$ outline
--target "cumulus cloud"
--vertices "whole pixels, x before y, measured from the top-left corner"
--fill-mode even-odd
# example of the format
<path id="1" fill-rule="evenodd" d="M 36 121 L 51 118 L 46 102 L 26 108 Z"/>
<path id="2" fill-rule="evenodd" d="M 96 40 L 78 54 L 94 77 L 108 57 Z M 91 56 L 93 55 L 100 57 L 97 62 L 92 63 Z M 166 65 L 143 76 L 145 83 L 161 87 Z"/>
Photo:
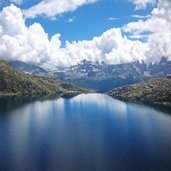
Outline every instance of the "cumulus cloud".
<path id="1" fill-rule="evenodd" d="M 149 18 L 129 23 L 122 28 L 113 28 L 108 30 L 101 35 L 97 37 L 92 38 L 92 40 L 75 41 L 71 42 L 66 41 L 64 47 L 61 47 L 60 34 L 55 34 L 49 39 L 47 34 L 39 23 L 35 23 L 29 26 L 29 27 L 25 25 L 25 20 L 20 9 L 13 5 L 4 8 L 0 15 L 0 56 L 3 58 L 13 60 L 20 60 L 28 62 L 34 62 L 44 67 L 49 68 L 57 66 L 68 66 L 76 64 L 84 59 L 95 61 L 104 61 L 111 64 L 118 64 L 138 60 L 142 60 L 146 62 L 151 62 L 158 61 L 163 56 L 169 57 L 171 61 L 171 51 L 170 47 L 171 41 L 171 23 L 168 15 L 171 8 L 171 4 L 169 0 L 160 1 L 158 5 L 152 12 Z M 146 40 L 139 40 L 145 36 Z"/>
<path id="2" fill-rule="evenodd" d="M 124 31 L 130 34 L 135 37 L 146 35 L 147 35 L 148 32 L 147 44 L 148 42 L 148 49 L 149 49 L 146 54 L 147 57 L 148 55 L 148 60 L 151 61 L 155 59 L 156 61 L 160 60 L 161 56 L 167 56 L 171 61 L 171 48 L 170 50 L 169 46 L 171 43 L 171 16 L 171 1 L 169 0 L 159 0 L 158 7 L 154 8 L 152 12 L 151 17 L 146 20 L 140 20 L 137 22 L 132 22 L 123 27 L 123 31 Z"/>
<path id="3" fill-rule="evenodd" d="M 133 41 L 129 40 L 126 36 L 123 36 L 120 28 L 114 28 L 109 30 L 105 32 L 99 37 L 94 37 L 91 41 L 86 41 L 70 42 L 66 41 L 66 44 L 64 48 L 61 48 L 60 34 L 55 35 L 49 40 L 47 34 L 39 23 L 35 23 L 28 27 L 26 26 L 20 9 L 13 5 L 9 5 L 11 6 L 4 8 L 0 15 L 0 37 L 1 35 L 0 44 L 0 56 L 6 59 L 16 59 L 28 62 L 34 62 L 39 64 L 45 67 L 60 66 L 67 66 L 75 64 L 79 62 L 84 59 L 86 59 L 94 61 L 98 60 L 116 64 L 116 63 L 129 62 L 140 58 L 145 59 L 143 50 L 145 45 L 139 41 Z"/>
<path id="4" fill-rule="evenodd" d="M 171 1 L 169 0 L 159 0 L 158 7 L 153 9 L 152 13 L 154 17 L 163 18 L 171 22 Z"/>
<path id="5" fill-rule="evenodd" d="M 42 0 L 41 2 L 29 8 L 30 9 L 23 10 L 23 12 L 26 18 L 34 18 L 39 15 L 44 15 L 48 17 L 52 17 L 52 18 L 58 15 L 69 11 L 73 11 L 77 9 L 80 6 L 87 4 L 96 2 L 98 0 Z"/>
<path id="6" fill-rule="evenodd" d="M 156 4 L 157 0 L 130 0 L 130 2 L 132 2 L 135 6 L 135 10 L 144 9 L 149 5 L 153 5 Z"/>
<path id="7" fill-rule="evenodd" d="M 145 49 L 145 44 L 144 44 L 139 41 L 132 41 L 123 36 L 121 32 L 120 28 L 114 28 L 105 32 L 100 36 L 99 37 L 95 37 L 90 41 L 85 41 L 73 42 L 71 43 L 67 42 L 65 48 L 69 56 L 77 62 L 78 62 L 83 59 L 85 59 L 93 61 L 105 61 L 106 63 L 110 63 L 115 64 L 134 61 L 140 59 L 140 55 L 142 60 L 143 59 L 145 58 L 144 53 L 142 49 Z"/>
<path id="8" fill-rule="evenodd" d="M 40 24 L 36 23 L 28 27 L 26 26 L 20 9 L 13 5 L 9 5 L 11 6 L 4 8 L 2 12 L 0 14 L 0 35 L 1 39 L 0 40 L 0 56 L 3 58 L 12 60 L 16 60 L 16 59 L 28 62 L 33 62 L 38 63 L 41 65 L 47 64 L 48 65 L 53 64 L 53 67 L 55 64 L 61 66 L 66 65 L 66 56 L 65 58 L 62 47 L 60 50 L 61 41 L 59 40 L 60 34 L 57 34 L 52 37 L 50 41 L 48 40 L 48 36 Z"/>

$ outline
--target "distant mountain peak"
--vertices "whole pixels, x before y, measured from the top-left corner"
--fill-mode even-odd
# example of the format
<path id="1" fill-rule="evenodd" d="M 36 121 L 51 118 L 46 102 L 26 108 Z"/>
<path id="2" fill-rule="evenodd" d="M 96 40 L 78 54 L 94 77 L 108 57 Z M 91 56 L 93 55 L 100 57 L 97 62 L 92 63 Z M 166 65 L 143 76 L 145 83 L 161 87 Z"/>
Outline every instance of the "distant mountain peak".
<path id="1" fill-rule="evenodd" d="M 19 70 L 24 72 L 28 74 L 37 75 L 43 76 L 47 75 L 47 71 L 39 66 L 38 66 L 35 64 L 25 63 L 25 62 L 14 60 L 16 61 L 9 61 L 8 63 L 15 68 L 17 68 Z"/>
<path id="2" fill-rule="evenodd" d="M 171 74 L 171 61 L 169 61 L 166 57 L 162 57 L 160 61 L 160 62 L 153 64 L 152 63 L 148 65 L 143 61 L 139 61 L 139 60 L 133 62 L 121 64 L 108 64 L 103 61 L 92 61 L 84 59 L 81 62 L 66 69 L 58 70 L 60 69 L 52 70 L 45 70 L 45 75 L 46 75 L 58 78 L 65 81 L 77 84 L 77 85 L 98 90 L 100 92 L 102 92 L 107 91 L 116 87 L 137 83 L 153 78 L 160 77 L 165 77 L 168 75 L 166 74 Z M 37 75 L 41 75 L 39 74 L 43 72 L 42 71 L 39 67 L 38 70 L 40 72 L 37 72 L 37 65 L 36 68 L 32 67 L 30 73 Z M 22 69 L 23 71 L 27 71 L 27 64 L 24 69 L 23 67 Z M 21 69 L 18 65 L 16 68 Z"/>
<path id="3" fill-rule="evenodd" d="M 168 58 L 163 56 L 160 61 L 159 63 L 163 63 L 168 61 Z"/>

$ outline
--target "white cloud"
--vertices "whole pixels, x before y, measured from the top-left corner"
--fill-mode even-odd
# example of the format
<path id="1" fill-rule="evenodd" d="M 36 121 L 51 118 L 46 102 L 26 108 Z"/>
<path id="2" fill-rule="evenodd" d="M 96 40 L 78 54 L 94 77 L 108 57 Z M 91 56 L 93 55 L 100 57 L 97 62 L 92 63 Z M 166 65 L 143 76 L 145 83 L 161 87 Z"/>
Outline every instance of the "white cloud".
<path id="1" fill-rule="evenodd" d="M 141 9 L 145 9 L 148 5 L 152 5 L 156 4 L 157 0 L 130 0 L 130 2 L 131 2 L 135 5 L 135 9 L 137 10 Z"/>
<path id="2" fill-rule="evenodd" d="M 170 23 L 171 21 L 171 1 L 169 0 L 159 0 L 158 7 L 154 9 L 153 9 L 152 13 L 154 17 L 163 18 L 169 21 Z"/>
<path id="3" fill-rule="evenodd" d="M 137 15 L 135 14 L 130 17 L 134 18 L 141 19 L 146 19 L 151 17 L 151 15 Z"/>
<path id="4" fill-rule="evenodd" d="M 41 2 L 35 5 L 28 9 L 24 10 L 23 11 L 24 14 L 26 18 L 34 18 L 39 15 L 44 15 L 48 17 L 54 17 L 60 14 L 67 12 L 76 10 L 78 7 L 83 5 L 96 2 L 98 0 L 42 0 Z"/>
<path id="5" fill-rule="evenodd" d="M 29 62 L 34 62 L 38 63 L 43 66 L 68 66 L 72 64 L 79 62 L 84 59 L 88 59 L 94 61 L 98 60 L 103 61 L 110 63 L 119 63 L 126 62 L 139 59 L 140 54 L 144 58 L 142 49 L 145 45 L 139 41 L 132 41 L 123 36 L 119 28 L 115 28 L 107 31 L 98 37 L 94 37 L 91 41 L 66 42 L 65 48 L 61 48 L 60 34 L 57 34 L 52 37 L 50 41 L 48 40 L 48 36 L 40 24 L 36 23 L 28 27 L 25 25 L 23 17 L 21 12 L 19 8 L 15 7 L 13 4 L 8 7 L 4 8 L 0 15 L 0 31 L 1 35 L 0 44 L 0 56 L 7 59 L 16 59 Z"/>
<path id="6" fill-rule="evenodd" d="M 2 58 L 9 59 L 16 59 L 28 62 L 35 62 L 40 64 L 41 65 L 47 64 L 48 65 L 52 64 L 52 66 L 57 65 L 66 65 L 66 57 L 64 56 L 63 49 L 60 48 L 61 43 L 59 39 L 60 35 L 58 34 L 54 35 L 49 42 L 48 37 L 41 25 L 37 23 L 35 23 L 29 27 L 26 27 L 22 14 L 20 9 L 13 5 L 9 5 L 11 6 L 4 8 L 2 12 L 0 14 L 0 38 L 1 36 L 0 43 L 0 55 Z"/>
<path id="7" fill-rule="evenodd" d="M 148 61 L 154 61 L 154 58 L 156 61 L 160 60 L 161 56 L 167 56 L 171 61 L 171 50 L 169 46 L 171 43 L 171 1 L 169 0 L 159 0 L 158 7 L 154 8 L 152 12 L 151 17 L 144 21 L 145 20 L 139 20 L 138 22 L 134 22 L 128 23 L 124 28 L 123 26 L 123 30 L 131 35 L 130 37 L 135 36 L 133 37 L 139 36 L 143 36 L 143 35 L 148 33 L 147 42 L 148 46 L 148 50 L 145 55 L 148 57 Z"/>
<path id="8" fill-rule="evenodd" d="M 75 17 L 71 17 L 73 18 L 70 18 L 66 21 L 69 23 L 71 23 L 75 21 Z"/>
<path id="9" fill-rule="evenodd" d="M 105 32 L 100 36 L 98 37 L 94 37 L 93 40 L 89 41 L 82 41 L 69 43 L 66 43 L 66 50 L 69 56 L 77 62 L 78 62 L 83 59 L 87 59 L 93 61 L 104 61 L 107 63 L 117 64 L 119 63 L 128 62 L 140 59 L 140 55 L 143 60 L 146 57 L 142 54 L 144 53 L 142 49 L 145 49 L 145 44 L 144 44 L 139 41 L 132 41 L 127 39 L 127 37 L 123 37 L 123 36 L 120 29 L 119 28 L 115 28 L 109 30 Z"/>
<path id="10" fill-rule="evenodd" d="M 18 4 L 18 5 L 22 4 L 25 0 L 9 0 L 11 3 Z"/>
<path id="11" fill-rule="evenodd" d="M 122 28 L 113 28 L 108 30 L 101 35 L 88 41 L 85 40 L 76 42 L 77 41 L 70 42 L 66 41 L 65 47 L 61 47 L 60 34 L 57 34 L 48 39 L 48 35 L 40 24 L 35 23 L 28 27 L 25 24 L 25 20 L 20 9 L 13 5 L 5 8 L 3 10 L 0 14 L 0 57 L 7 59 L 20 60 L 28 62 L 35 62 L 45 67 L 51 68 L 57 66 L 69 66 L 77 63 L 84 59 L 95 61 L 104 61 L 107 63 L 117 64 L 139 60 L 143 60 L 147 62 L 151 62 L 158 61 L 163 56 L 169 57 L 171 61 L 171 24 L 169 15 L 171 7 L 171 4 L 169 0 L 160 1 L 157 8 L 152 11 L 151 17 L 135 22 L 129 23 Z M 146 40 L 140 41 L 144 36 Z M 131 38 L 137 39 L 133 41 Z"/>
<path id="12" fill-rule="evenodd" d="M 113 21 L 118 20 L 120 18 L 110 17 L 106 20 Z"/>
<path id="13" fill-rule="evenodd" d="M 140 20 L 136 22 L 132 22 L 128 24 L 124 27 L 124 31 L 134 34 L 138 34 L 149 33 L 147 32 L 151 33 L 158 32 L 164 33 L 168 32 L 168 30 L 170 27 L 170 23 L 167 22 L 167 20 L 160 18 L 154 17 L 152 17 L 148 19 L 144 21 L 145 20 Z"/>

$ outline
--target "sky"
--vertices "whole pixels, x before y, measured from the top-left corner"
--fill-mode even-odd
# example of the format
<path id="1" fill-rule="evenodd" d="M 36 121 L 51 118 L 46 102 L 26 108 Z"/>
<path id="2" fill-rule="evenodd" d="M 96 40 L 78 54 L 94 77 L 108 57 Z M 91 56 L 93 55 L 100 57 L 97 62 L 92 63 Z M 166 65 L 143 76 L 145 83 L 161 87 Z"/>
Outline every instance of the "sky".
<path id="1" fill-rule="evenodd" d="M 135 61 L 137 60 L 147 62 L 145 63 L 157 62 L 164 56 L 171 60 L 171 0 L 0 0 L 0 58 L 8 60 L 20 60 L 26 62 L 33 62 L 45 68 L 52 69 L 56 67 L 66 67 L 77 64 L 84 59 L 94 61 L 103 61 L 110 64 L 117 64 Z"/>

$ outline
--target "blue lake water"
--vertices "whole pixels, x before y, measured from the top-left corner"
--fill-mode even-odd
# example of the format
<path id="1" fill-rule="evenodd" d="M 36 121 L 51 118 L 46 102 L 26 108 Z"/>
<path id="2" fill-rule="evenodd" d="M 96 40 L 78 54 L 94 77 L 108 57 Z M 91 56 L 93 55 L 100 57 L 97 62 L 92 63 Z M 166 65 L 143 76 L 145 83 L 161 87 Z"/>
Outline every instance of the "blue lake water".
<path id="1" fill-rule="evenodd" d="M 24 100 L 18 100 L 12 99 L 0 101 L 0 170 L 5 171 L 45 171 L 43 170 L 56 171 L 171 171 L 171 110 L 165 110 L 161 108 L 156 109 L 151 107 L 119 101 L 112 98 L 106 95 L 98 94 L 91 94 L 87 95 L 79 95 L 70 99 L 65 99 L 61 98 L 57 99 L 24 103 Z"/>

